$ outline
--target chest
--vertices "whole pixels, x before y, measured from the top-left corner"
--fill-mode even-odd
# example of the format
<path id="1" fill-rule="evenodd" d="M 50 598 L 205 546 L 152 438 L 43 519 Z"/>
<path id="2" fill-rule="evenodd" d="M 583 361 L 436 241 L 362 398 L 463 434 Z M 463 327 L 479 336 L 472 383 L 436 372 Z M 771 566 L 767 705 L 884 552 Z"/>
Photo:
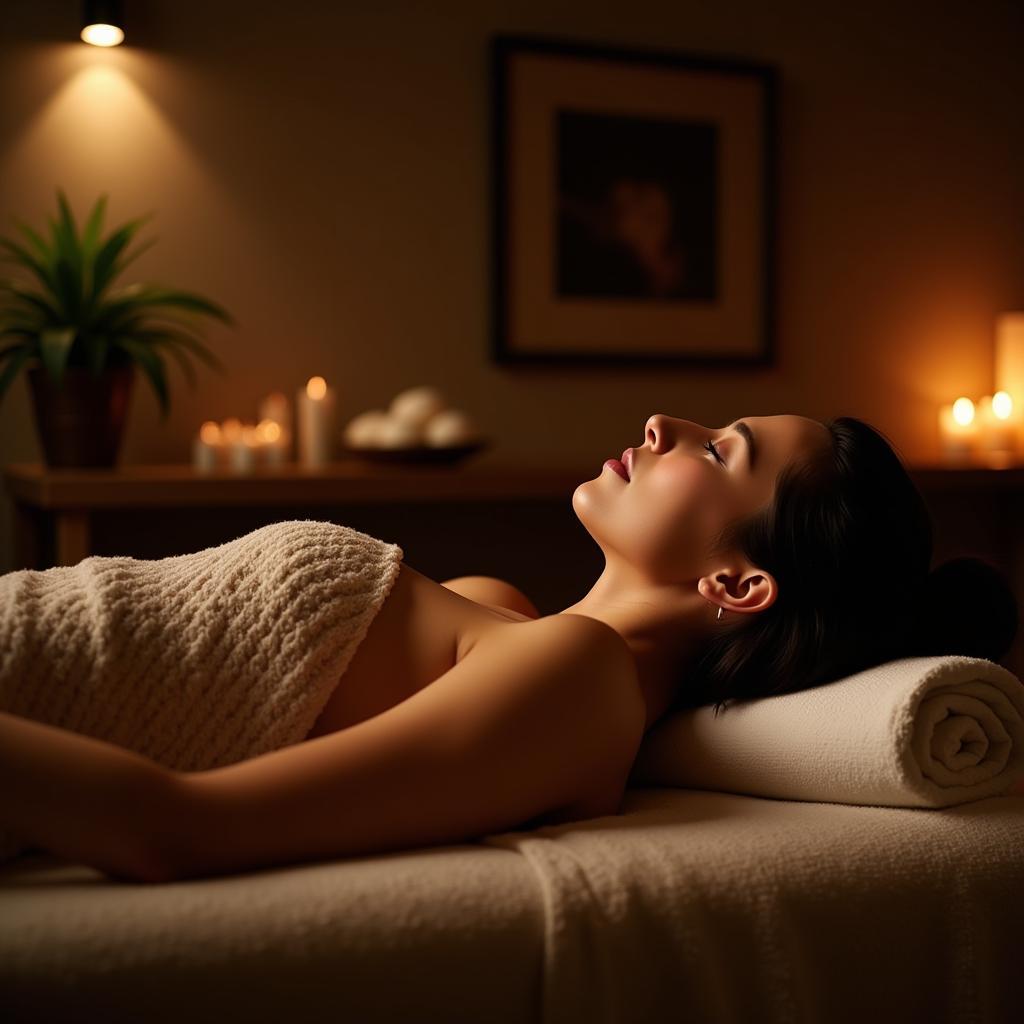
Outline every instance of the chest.
<path id="1" fill-rule="evenodd" d="M 482 632 L 516 620 L 512 612 L 509 619 L 450 591 L 403 563 L 398 578 L 307 738 L 312 738 L 355 725 L 400 703 L 448 671 L 465 655 Z"/>

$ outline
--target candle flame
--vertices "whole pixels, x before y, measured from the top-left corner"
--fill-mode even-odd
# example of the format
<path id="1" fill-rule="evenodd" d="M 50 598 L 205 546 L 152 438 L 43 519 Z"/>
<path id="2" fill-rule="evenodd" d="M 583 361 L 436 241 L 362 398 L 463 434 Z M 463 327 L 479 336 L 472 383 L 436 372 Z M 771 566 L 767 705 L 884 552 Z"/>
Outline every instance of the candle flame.
<path id="1" fill-rule="evenodd" d="M 306 390 L 309 398 L 315 400 L 320 400 L 325 396 L 327 389 L 326 380 L 322 377 L 318 376 L 314 376 L 307 381 Z"/>
<path id="2" fill-rule="evenodd" d="M 960 397 L 953 403 L 952 414 L 955 421 L 962 426 L 967 426 L 974 420 L 975 412 L 974 403 L 969 399 L 965 397 Z"/>
<path id="3" fill-rule="evenodd" d="M 257 428 L 262 440 L 268 443 L 272 443 L 278 440 L 281 435 L 281 430 L 280 426 L 276 421 L 269 419 L 265 419 L 260 422 Z"/>
<path id="4" fill-rule="evenodd" d="M 994 416 L 999 419 L 1008 419 L 1011 415 L 1013 407 L 1013 403 L 1010 394 L 1004 391 L 997 391 L 992 398 L 992 411 Z"/>
<path id="5" fill-rule="evenodd" d="M 214 421 L 205 421 L 201 426 L 199 434 L 202 441 L 206 444 L 213 445 L 221 442 L 221 429 L 219 424 Z"/>

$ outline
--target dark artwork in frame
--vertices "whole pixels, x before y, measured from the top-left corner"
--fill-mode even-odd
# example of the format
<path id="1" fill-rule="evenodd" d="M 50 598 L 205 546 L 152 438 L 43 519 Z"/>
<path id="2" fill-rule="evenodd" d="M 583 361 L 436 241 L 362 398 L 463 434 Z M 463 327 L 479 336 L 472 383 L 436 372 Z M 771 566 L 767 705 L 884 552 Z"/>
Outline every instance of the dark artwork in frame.
<path id="1" fill-rule="evenodd" d="M 498 35 L 492 39 L 493 133 L 493 360 L 505 364 L 695 364 L 728 367 L 772 366 L 774 357 L 774 144 L 776 71 L 771 66 L 719 57 L 601 47 L 535 37 Z"/>
<path id="2" fill-rule="evenodd" d="M 556 293 L 561 296 L 712 299 L 716 298 L 716 176 L 717 126 L 712 123 L 673 121 L 562 111 L 557 112 L 558 209 Z"/>

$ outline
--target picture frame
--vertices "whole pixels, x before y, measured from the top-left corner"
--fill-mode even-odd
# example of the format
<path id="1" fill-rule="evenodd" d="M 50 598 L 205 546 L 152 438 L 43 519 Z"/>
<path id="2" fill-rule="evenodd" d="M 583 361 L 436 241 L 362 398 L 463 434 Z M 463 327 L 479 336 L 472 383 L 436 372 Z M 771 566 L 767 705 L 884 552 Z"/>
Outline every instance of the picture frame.
<path id="1" fill-rule="evenodd" d="M 496 34 L 491 39 L 492 146 L 492 361 L 502 364 L 682 364 L 729 367 L 772 366 L 774 362 L 775 143 L 777 72 L 773 65 L 690 53 L 608 47 L 535 36 Z"/>

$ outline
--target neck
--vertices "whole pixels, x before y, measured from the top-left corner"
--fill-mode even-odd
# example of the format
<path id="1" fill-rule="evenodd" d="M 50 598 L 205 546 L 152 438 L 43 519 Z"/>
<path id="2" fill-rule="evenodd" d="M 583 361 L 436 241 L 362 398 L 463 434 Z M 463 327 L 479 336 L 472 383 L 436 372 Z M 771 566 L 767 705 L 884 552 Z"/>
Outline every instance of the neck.
<path id="1" fill-rule="evenodd" d="M 687 666 L 700 654 L 708 634 L 707 624 L 708 604 L 696 591 L 696 580 L 691 587 L 642 583 L 624 584 L 614 580 L 607 569 L 581 600 L 557 613 L 584 615 L 604 622 L 616 630 L 626 642 L 635 660 L 639 682 L 647 708 L 645 732 L 662 716 L 673 698 Z"/>

